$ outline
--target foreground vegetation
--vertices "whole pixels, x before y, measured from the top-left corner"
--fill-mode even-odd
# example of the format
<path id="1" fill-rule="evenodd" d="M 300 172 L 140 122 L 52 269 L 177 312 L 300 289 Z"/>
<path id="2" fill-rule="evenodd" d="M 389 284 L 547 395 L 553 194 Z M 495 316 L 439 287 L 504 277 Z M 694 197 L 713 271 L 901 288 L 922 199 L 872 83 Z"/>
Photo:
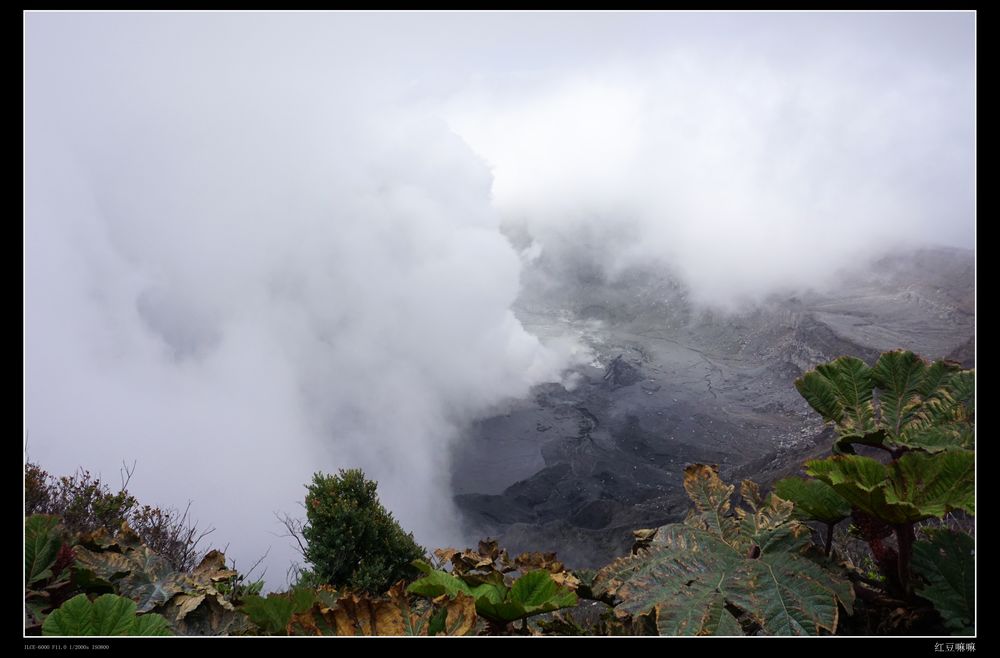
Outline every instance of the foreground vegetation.
<path id="1" fill-rule="evenodd" d="M 227 567 L 223 553 L 196 551 L 201 534 L 181 515 L 139 505 L 124 488 L 115 494 L 87 473 L 55 480 L 31 463 L 26 466 L 25 566 L 25 633 L 53 635 L 695 635 L 974 634 L 974 541 L 966 531 L 974 516 L 974 372 L 943 361 L 928 364 L 909 351 L 884 353 L 873 366 L 846 356 L 806 372 L 795 384 L 810 405 L 836 428 L 831 457 L 806 462 L 805 476 L 779 481 L 768 495 L 750 480 L 736 485 L 723 482 L 715 465 L 691 464 L 684 471 L 684 486 L 693 506 L 685 521 L 636 532 L 632 552 L 597 571 L 570 571 L 550 553 L 507 554 L 495 541 L 483 540 L 475 550 L 437 549 L 429 556 L 379 503 L 375 485 L 358 470 L 315 476 L 306 496 L 307 522 L 297 528 L 308 567 L 289 591 L 261 596 L 262 583 Z M 849 518 L 847 537 L 866 548 L 860 553 L 835 537 Z"/>

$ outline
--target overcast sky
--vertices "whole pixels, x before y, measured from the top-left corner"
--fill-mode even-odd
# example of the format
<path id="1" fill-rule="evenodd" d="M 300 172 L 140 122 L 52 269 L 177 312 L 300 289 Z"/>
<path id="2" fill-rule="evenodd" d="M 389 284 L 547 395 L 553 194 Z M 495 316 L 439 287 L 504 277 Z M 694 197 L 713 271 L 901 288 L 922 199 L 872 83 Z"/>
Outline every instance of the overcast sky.
<path id="1" fill-rule="evenodd" d="M 191 508 L 243 567 L 270 549 L 268 581 L 280 587 L 293 552 L 271 513 L 296 512 L 311 472 L 358 466 L 380 481 L 380 494 L 402 523 L 429 547 L 462 542 L 448 488 L 448 449 L 465 423 L 538 382 L 557 380 L 582 349 L 568 340 L 542 345 L 511 313 L 522 263 L 499 229 L 505 222 L 526 225 L 539 250 L 584 228 L 606 233 L 614 246 L 599 263 L 612 275 L 630 265 L 662 265 L 676 270 L 703 304 L 730 308 L 789 286 L 823 285 L 830 272 L 907 243 L 973 246 L 974 16 L 968 13 L 642 13 L 294 13 L 28 13 L 25 19 L 25 415 L 29 456 L 56 474 L 84 466 L 115 481 L 120 460 L 139 461 L 132 489 L 145 502 Z"/>

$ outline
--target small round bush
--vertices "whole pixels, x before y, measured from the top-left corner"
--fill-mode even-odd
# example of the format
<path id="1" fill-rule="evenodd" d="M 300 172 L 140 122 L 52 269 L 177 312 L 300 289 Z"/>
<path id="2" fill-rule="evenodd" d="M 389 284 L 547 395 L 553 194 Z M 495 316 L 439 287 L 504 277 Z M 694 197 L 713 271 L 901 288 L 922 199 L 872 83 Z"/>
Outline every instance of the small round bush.
<path id="1" fill-rule="evenodd" d="M 315 576 L 336 587 L 344 587 L 374 593 L 384 592 L 398 580 L 413 578 L 418 574 L 410 562 L 424 556 L 425 552 L 413 539 L 412 533 L 406 533 L 380 503 L 376 492 L 377 482 L 367 480 L 360 469 L 340 470 L 338 476 L 315 473 L 306 498 L 307 522 L 302 532 L 307 543 L 305 557 L 312 565 Z"/>

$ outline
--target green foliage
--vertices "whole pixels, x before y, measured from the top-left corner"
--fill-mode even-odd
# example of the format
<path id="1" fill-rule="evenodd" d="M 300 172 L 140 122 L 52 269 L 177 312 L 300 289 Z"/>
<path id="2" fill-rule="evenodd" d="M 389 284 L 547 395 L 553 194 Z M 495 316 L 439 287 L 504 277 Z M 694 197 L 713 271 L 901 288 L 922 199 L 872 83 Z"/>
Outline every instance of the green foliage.
<path id="1" fill-rule="evenodd" d="M 65 537 L 64 529 L 60 525 L 57 517 L 42 515 L 35 515 L 25 519 L 25 631 L 32 634 L 41 633 L 41 627 L 49 611 L 59 606 L 74 593 L 74 585 L 70 577 L 75 558 L 71 547 Z"/>
<path id="2" fill-rule="evenodd" d="M 567 607 L 571 607 L 577 604 L 577 595 L 556 584 L 549 572 L 544 570 L 537 570 L 526 573 L 515 580 L 510 588 L 500 584 L 485 584 L 480 587 L 486 588 L 482 596 L 476 596 L 476 612 L 488 619 L 505 623 Z"/>
<path id="3" fill-rule="evenodd" d="M 524 553 L 513 559 L 493 541 L 480 542 L 478 550 L 438 549 L 432 567 L 423 551 L 379 502 L 376 487 L 360 470 L 342 470 L 335 477 L 316 473 L 306 495 L 305 555 L 311 567 L 290 592 L 260 596 L 262 585 L 226 568 L 224 556 L 216 550 L 194 561 L 192 529 L 171 513 L 139 505 L 123 486 L 116 494 L 85 471 L 56 480 L 32 463 L 25 466 L 25 632 L 66 635 L 454 635 L 493 633 L 731 635 L 751 634 L 812 635 L 845 630 L 841 610 L 852 616 L 856 589 L 865 602 L 847 626 L 864 616 L 869 629 L 946 628 L 957 634 L 974 634 L 974 541 L 965 533 L 937 529 L 918 542 L 913 524 L 953 513 L 974 515 L 974 372 L 944 360 L 928 364 L 909 351 L 885 352 L 872 367 L 857 358 L 843 357 L 817 367 L 795 383 L 802 396 L 837 430 L 832 456 L 805 464 L 810 479 L 790 478 L 779 481 L 766 499 L 755 484 L 744 480 L 735 505 L 735 487 L 720 481 L 717 467 L 694 465 L 685 469 L 684 486 L 695 507 L 683 522 L 635 532 L 634 552 L 594 573 L 569 573 L 552 553 Z M 812 545 L 802 519 L 825 523 L 829 556 L 834 526 L 849 516 L 872 554 L 843 553 L 863 568 L 845 578 L 845 567 Z M 583 625 L 559 614 L 529 627 L 528 618 L 577 605 L 579 595 L 614 605 L 600 622 Z M 871 625 L 874 606 L 887 606 L 881 621 Z"/>
<path id="4" fill-rule="evenodd" d="M 925 582 L 916 588 L 917 594 L 931 602 L 942 618 L 945 624 L 956 635 L 974 635 L 975 585 L 974 541 L 968 534 L 939 528 L 932 533 L 930 541 L 921 541 L 914 544 L 913 569 Z"/>
<path id="5" fill-rule="evenodd" d="M 245 599 L 242 606 L 242 611 L 247 614 L 251 621 L 258 626 L 269 635 L 283 635 L 288 634 L 288 627 L 294 614 L 307 612 L 317 600 L 315 592 L 307 588 L 298 588 L 284 594 L 271 593 L 265 598 L 258 596 L 250 596 Z"/>
<path id="6" fill-rule="evenodd" d="M 941 518 L 953 511 L 975 514 L 974 394 L 976 373 L 949 361 L 926 362 L 908 350 L 883 353 L 871 368 L 858 359 L 843 357 L 817 367 L 795 382 L 799 391 L 824 419 L 833 423 L 837 434 L 832 457 L 807 462 L 805 471 L 816 479 L 816 484 L 793 484 L 794 480 L 779 482 L 779 487 L 805 517 L 835 524 L 827 509 L 815 503 L 818 482 L 828 485 L 851 509 L 855 525 L 869 545 L 881 572 L 879 579 L 889 594 L 916 606 L 913 559 L 925 559 L 932 549 L 926 544 L 915 544 L 914 524 L 926 519 Z M 940 578 L 931 587 L 929 601 L 949 607 L 938 612 L 954 626 L 963 624 L 954 604 L 941 594 Z M 890 457 L 884 461 L 855 454 L 855 445 L 883 450 Z M 895 547 L 884 543 L 886 536 L 895 533 Z"/>
<path id="7" fill-rule="evenodd" d="M 807 461 L 807 473 L 829 485 L 851 506 L 890 525 L 910 524 L 932 517 L 940 518 L 950 511 L 959 510 L 974 514 L 974 454 L 966 451 L 950 451 L 935 455 L 908 453 L 888 465 L 871 458 L 854 455 L 838 455 L 826 459 Z"/>
<path id="8" fill-rule="evenodd" d="M 228 580 L 219 582 L 215 584 L 215 588 L 230 601 L 239 601 L 247 597 L 260 595 L 264 585 L 263 579 L 252 581 L 241 576 L 237 576 Z"/>
<path id="9" fill-rule="evenodd" d="M 165 618 L 161 615 L 153 613 L 138 615 L 140 616 L 136 617 L 133 625 L 128 634 L 132 636 L 168 636 L 172 634 Z"/>
<path id="10" fill-rule="evenodd" d="M 892 351 L 882 354 L 872 369 L 855 357 L 842 357 L 818 366 L 796 381 L 796 387 L 810 405 L 835 427 L 838 437 L 834 447 L 835 451 L 853 453 L 852 444 L 876 446 L 898 454 L 903 450 L 919 450 L 931 453 L 954 449 L 973 449 L 974 393 L 974 370 L 961 370 L 959 364 L 940 360 L 929 365 L 910 351 Z"/>
<path id="11" fill-rule="evenodd" d="M 102 528 L 112 531 L 126 521 L 139 502 L 124 489 L 114 493 L 98 478 L 91 475 L 89 471 L 83 470 L 72 476 L 52 477 L 37 465 L 29 462 L 25 466 L 25 515 L 40 513 L 58 515 L 71 532 L 87 533 Z"/>
<path id="12" fill-rule="evenodd" d="M 224 596 L 231 601 L 238 601 L 244 599 L 249 596 L 259 596 L 264 587 L 264 580 L 241 580 L 237 581 L 236 579 L 215 584 L 215 588 Z"/>
<path id="13" fill-rule="evenodd" d="M 507 586 L 501 576 L 474 586 L 450 573 L 434 569 L 426 563 L 417 560 L 416 564 L 426 576 L 411 584 L 407 591 L 427 597 L 434 598 L 444 595 L 453 599 L 463 594 L 474 598 L 477 614 L 497 624 L 507 624 L 511 622 L 562 608 L 576 606 L 577 595 L 565 587 L 557 584 L 550 572 L 541 568 L 524 574 Z"/>
<path id="14" fill-rule="evenodd" d="M 794 515 L 798 518 L 812 519 L 829 524 L 835 524 L 843 520 L 851 514 L 851 506 L 828 484 L 819 480 L 808 480 L 800 478 L 786 478 L 774 484 L 774 493 L 782 499 L 794 501 L 795 506 Z"/>
<path id="15" fill-rule="evenodd" d="M 397 581 L 417 575 L 411 563 L 424 555 L 424 550 L 414 541 L 411 533 L 406 533 L 380 503 L 376 494 L 377 483 L 366 479 L 361 469 L 342 470 L 335 477 L 316 472 L 306 498 L 307 523 L 302 532 L 307 542 L 306 557 L 321 580 L 337 587 L 347 587 L 372 593 L 383 592 Z"/>
<path id="16" fill-rule="evenodd" d="M 415 562 L 415 566 L 425 573 L 424 577 L 417 580 L 410 584 L 407 591 L 418 595 L 434 598 L 443 595 L 453 598 L 459 593 L 474 596 L 473 588 L 463 580 L 445 571 L 435 569 L 425 562 L 419 560 Z M 482 584 L 477 587 L 485 588 L 489 585 Z"/>
<path id="17" fill-rule="evenodd" d="M 835 423 L 839 435 L 843 437 L 863 437 L 877 430 L 872 392 L 873 381 L 870 369 L 863 361 L 854 357 L 844 356 L 826 364 L 821 364 L 794 383 L 801 395 L 827 420 Z"/>
<path id="18" fill-rule="evenodd" d="M 57 516 L 35 515 L 25 519 L 25 581 L 29 586 L 37 582 L 48 579 L 53 576 L 52 568 L 55 564 L 62 542 L 56 528 L 59 522 Z"/>
<path id="19" fill-rule="evenodd" d="M 818 556 L 808 540 L 808 530 L 791 518 L 793 506 L 773 495 L 764 503 L 755 484 L 747 482 L 740 488 L 746 507 L 733 507 L 730 500 L 735 488 L 720 481 L 716 467 L 695 464 L 685 469 L 685 487 L 696 508 L 684 523 L 662 526 L 647 544 L 633 555 L 617 560 L 600 571 L 592 586 L 594 594 L 615 601 L 619 616 L 652 617 L 661 635 L 737 635 L 752 628 L 776 635 L 818 635 L 821 631 L 836 632 L 839 603 L 850 612 L 854 597 L 851 585 L 832 563 Z"/>
<path id="20" fill-rule="evenodd" d="M 237 573 L 225 567 L 225 556 L 219 551 L 210 551 L 195 568 L 186 573 L 174 571 L 168 562 L 151 551 L 126 525 L 112 538 L 103 531 L 87 536 L 76 550 L 77 561 L 74 570 L 74 582 L 89 590 L 95 586 L 108 587 L 132 600 L 140 612 L 155 611 L 163 615 L 174 632 L 181 635 L 224 635 L 244 629 L 245 616 L 235 611 L 231 602 L 214 586 L 218 583 L 230 582 Z"/>
<path id="21" fill-rule="evenodd" d="M 439 549 L 434 552 L 441 565 L 451 564 L 451 572 L 434 568 L 423 560 L 415 560 L 414 565 L 425 575 L 410 585 L 406 591 L 431 598 L 447 597 L 453 600 L 457 597 L 467 596 L 474 600 L 477 614 L 490 622 L 491 632 L 503 632 L 511 622 L 566 607 L 575 606 L 578 599 L 574 591 L 581 582 L 565 569 L 553 553 L 528 552 L 511 559 L 506 550 L 501 550 L 495 540 L 480 541 L 478 550 Z M 513 572 L 521 572 L 520 577 L 514 578 Z"/>
<path id="22" fill-rule="evenodd" d="M 91 602 L 85 594 L 79 594 L 66 602 L 46 618 L 43 628 L 43 635 L 86 636 L 155 636 L 170 635 L 166 620 L 160 615 L 153 613 L 137 616 L 135 603 L 130 599 L 113 594 L 104 594 Z"/>
<path id="23" fill-rule="evenodd" d="M 113 535 L 125 522 L 136 533 L 142 542 L 180 571 L 186 571 L 194 567 L 203 555 L 196 548 L 200 540 L 212 530 L 201 531 L 189 522 L 187 514 L 141 504 L 123 487 L 115 493 L 98 477 L 85 470 L 78 471 L 75 475 L 54 478 L 36 464 L 28 462 L 24 467 L 25 487 L 25 516 L 40 514 L 58 516 L 68 533 L 86 535 L 102 530 Z"/>
<path id="24" fill-rule="evenodd" d="M 427 636 L 446 635 L 447 633 L 446 623 L 447 621 L 447 608 L 441 608 L 432 614 L 428 620 L 427 629 Z"/>

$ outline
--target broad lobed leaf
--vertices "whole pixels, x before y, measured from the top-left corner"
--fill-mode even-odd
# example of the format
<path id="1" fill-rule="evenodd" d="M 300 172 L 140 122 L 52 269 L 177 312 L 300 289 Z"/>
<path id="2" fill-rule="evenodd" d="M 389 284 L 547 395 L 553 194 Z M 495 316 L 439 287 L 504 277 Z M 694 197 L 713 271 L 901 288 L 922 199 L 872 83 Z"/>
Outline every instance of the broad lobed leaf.
<path id="1" fill-rule="evenodd" d="M 727 486 L 717 481 L 717 470 L 697 465 L 688 469 L 692 485 L 689 489 L 700 513 L 685 523 L 661 526 L 644 549 L 634 555 L 621 558 L 599 571 L 592 585 L 594 593 L 617 601 L 616 613 L 634 618 L 655 609 L 657 630 L 662 634 L 738 634 L 742 629 L 732 610 L 737 610 L 770 634 L 816 634 L 836 631 L 839 604 L 850 610 L 854 591 L 838 566 L 813 554 L 806 529 L 791 519 L 792 504 L 772 495 L 765 505 L 740 511 L 743 523 L 732 524 L 737 512 L 720 515 Z M 753 488 L 743 485 L 744 498 L 754 501 Z"/>
<path id="2" fill-rule="evenodd" d="M 959 635 L 974 635 L 975 597 L 975 577 L 974 540 L 967 534 L 940 528 L 933 533 L 929 541 L 918 541 L 914 546 L 912 567 L 925 583 L 917 588 L 917 593 L 932 603 L 949 629 Z"/>

